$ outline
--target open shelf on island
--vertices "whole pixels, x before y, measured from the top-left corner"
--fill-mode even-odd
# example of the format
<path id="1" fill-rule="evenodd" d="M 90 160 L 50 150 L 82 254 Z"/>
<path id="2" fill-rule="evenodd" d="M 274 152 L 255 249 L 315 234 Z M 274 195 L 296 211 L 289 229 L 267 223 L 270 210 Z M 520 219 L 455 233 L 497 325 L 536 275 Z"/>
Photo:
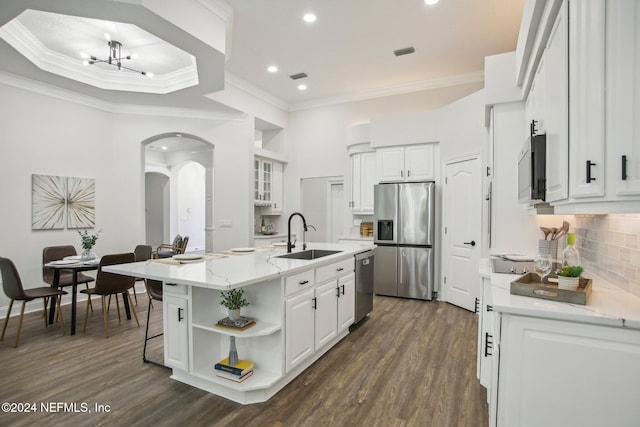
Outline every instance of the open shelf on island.
<path id="1" fill-rule="evenodd" d="M 238 330 L 231 328 L 214 325 L 203 325 L 194 323 L 192 327 L 230 336 L 234 336 L 240 338 L 246 338 L 271 335 L 281 330 L 281 325 L 273 323 L 263 322 L 256 322 L 256 324 L 244 330 Z"/>
<path id="2" fill-rule="evenodd" d="M 212 363 L 208 368 L 199 367 L 194 370 L 195 375 L 201 378 L 236 390 L 243 391 L 258 390 L 267 388 L 275 384 L 279 380 L 281 379 L 281 375 L 267 371 L 258 369 L 254 369 L 252 376 L 239 383 L 219 377 L 216 374 Z"/>

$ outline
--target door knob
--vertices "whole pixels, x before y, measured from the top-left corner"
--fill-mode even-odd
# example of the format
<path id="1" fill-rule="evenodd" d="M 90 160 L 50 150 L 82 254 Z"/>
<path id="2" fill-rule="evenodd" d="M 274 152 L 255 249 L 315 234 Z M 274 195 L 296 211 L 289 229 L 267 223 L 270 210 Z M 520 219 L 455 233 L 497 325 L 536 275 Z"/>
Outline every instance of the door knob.
<path id="1" fill-rule="evenodd" d="M 476 245 L 476 242 L 472 240 L 471 242 L 464 242 L 465 245 L 469 245 L 474 246 Z"/>

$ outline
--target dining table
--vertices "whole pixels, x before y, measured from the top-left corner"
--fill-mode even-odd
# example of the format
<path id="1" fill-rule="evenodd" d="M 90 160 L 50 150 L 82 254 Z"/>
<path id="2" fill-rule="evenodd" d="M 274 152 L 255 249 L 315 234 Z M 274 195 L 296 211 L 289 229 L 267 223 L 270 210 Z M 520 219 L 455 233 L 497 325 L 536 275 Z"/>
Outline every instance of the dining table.
<path id="1" fill-rule="evenodd" d="M 98 259 L 87 261 L 80 260 L 70 256 L 71 259 L 65 259 L 51 262 L 44 264 L 44 267 L 50 268 L 54 270 L 54 277 L 51 287 L 55 289 L 59 289 L 60 271 L 70 271 L 72 274 L 72 290 L 71 294 L 72 298 L 71 311 L 71 335 L 75 335 L 76 329 L 77 305 L 77 280 L 79 272 L 92 271 L 98 270 L 100 264 Z M 55 302 L 52 298 L 49 314 L 49 324 L 53 324 L 55 320 Z M 127 297 L 123 296 L 126 315 L 127 319 L 131 319 L 130 309 Z"/>

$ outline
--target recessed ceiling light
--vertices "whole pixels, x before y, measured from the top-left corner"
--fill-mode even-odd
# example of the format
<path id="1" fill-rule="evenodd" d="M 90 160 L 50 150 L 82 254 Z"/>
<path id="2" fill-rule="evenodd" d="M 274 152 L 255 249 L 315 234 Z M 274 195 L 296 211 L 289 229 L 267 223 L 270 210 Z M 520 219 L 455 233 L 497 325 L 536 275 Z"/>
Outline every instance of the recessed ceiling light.
<path id="1" fill-rule="evenodd" d="M 163 150 L 167 150 L 168 149 L 167 146 L 162 146 L 161 149 Z"/>
<path id="2" fill-rule="evenodd" d="M 298 90 L 302 91 L 307 90 L 307 86 L 303 84 L 299 84 L 301 85 L 298 85 Z"/>
<path id="3" fill-rule="evenodd" d="M 440 1 L 438 0 L 424 0 L 425 2 L 425 4 L 430 5 L 434 5 L 438 3 Z"/>
<path id="4" fill-rule="evenodd" d="M 311 13 L 307 13 L 303 15 L 303 20 L 308 23 L 310 23 L 315 22 L 317 18 L 315 14 Z"/>
<path id="5" fill-rule="evenodd" d="M 107 41 L 111 41 L 111 37 L 109 33 L 107 32 L 104 33 L 104 37 Z"/>
<path id="6" fill-rule="evenodd" d="M 278 67 L 273 65 L 267 67 L 267 71 L 271 73 L 276 73 L 278 71 Z"/>

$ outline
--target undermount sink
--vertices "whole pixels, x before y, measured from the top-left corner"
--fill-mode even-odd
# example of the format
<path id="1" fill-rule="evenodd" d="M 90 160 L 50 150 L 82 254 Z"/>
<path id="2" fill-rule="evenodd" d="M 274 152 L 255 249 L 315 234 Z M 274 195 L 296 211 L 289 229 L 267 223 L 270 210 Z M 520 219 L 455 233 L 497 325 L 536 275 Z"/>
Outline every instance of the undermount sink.
<path id="1" fill-rule="evenodd" d="M 307 250 L 299 252 L 290 253 L 283 255 L 277 256 L 277 258 L 285 258 L 307 260 L 312 260 L 341 252 L 343 251 L 328 250 L 310 249 L 312 250 Z"/>

